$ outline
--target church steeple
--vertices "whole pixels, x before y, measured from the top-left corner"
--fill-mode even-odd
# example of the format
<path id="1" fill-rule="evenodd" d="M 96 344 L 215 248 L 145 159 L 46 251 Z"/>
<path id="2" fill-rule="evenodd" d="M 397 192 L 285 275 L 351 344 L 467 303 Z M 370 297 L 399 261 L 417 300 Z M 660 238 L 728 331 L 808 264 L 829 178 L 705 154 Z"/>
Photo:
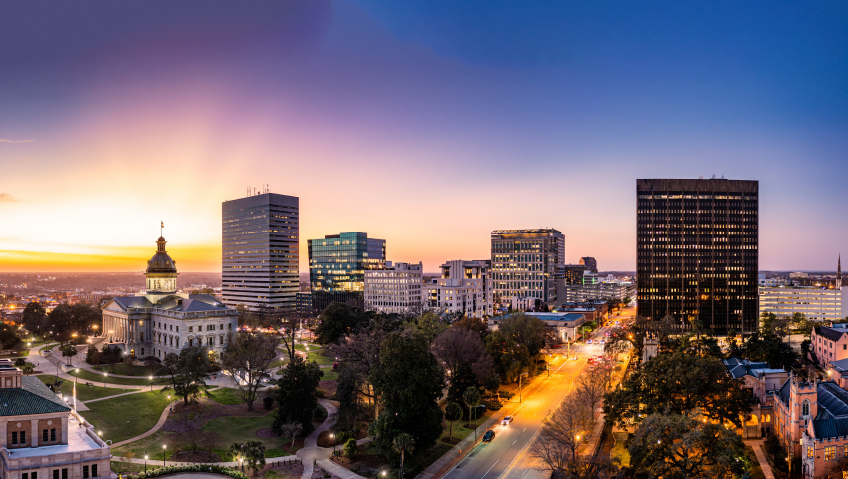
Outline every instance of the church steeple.
<path id="1" fill-rule="evenodd" d="M 838 264 L 837 271 L 836 280 L 837 286 L 836 284 L 837 289 L 842 287 L 842 283 L 841 262 L 841 254 L 840 252 L 838 259 Z"/>

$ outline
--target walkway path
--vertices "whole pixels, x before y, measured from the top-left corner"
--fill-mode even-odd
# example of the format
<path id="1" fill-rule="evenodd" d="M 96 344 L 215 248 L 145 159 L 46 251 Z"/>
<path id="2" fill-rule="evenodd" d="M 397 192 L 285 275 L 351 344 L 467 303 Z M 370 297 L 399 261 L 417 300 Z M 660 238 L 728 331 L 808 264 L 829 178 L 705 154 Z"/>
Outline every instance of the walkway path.
<path id="1" fill-rule="evenodd" d="M 315 463 L 326 471 L 344 479 L 366 479 L 358 475 L 329 460 L 329 458 L 333 452 L 333 448 L 326 448 L 317 446 L 317 439 L 321 433 L 330 429 L 335 423 L 333 416 L 337 410 L 331 401 L 324 399 L 320 399 L 319 402 L 327 411 L 327 419 L 306 438 L 304 442 L 304 447 L 297 451 L 297 456 L 303 460 L 303 472 L 302 479 L 311 479 Z M 356 441 L 359 445 L 371 440 L 367 438 Z"/>
<path id="2" fill-rule="evenodd" d="M 175 400 L 168 404 L 161 414 L 159 419 L 155 425 L 149 430 L 139 435 L 129 439 L 116 443 L 112 444 L 111 447 L 115 447 L 120 446 L 131 443 L 149 436 L 153 434 L 159 430 L 164 424 L 168 418 L 168 416 L 173 405 L 179 401 Z"/>
<path id="3" fill-rule="evenodd" d="M 745 444 L 751 446 L 757 458 L 759 464 L 762 469 L 764 475 L 766 479 L 775 479 L 773 472 L 766 458 L 762 448 L 763 444 L 763 440 L 755 440 L 753 441 L 744 441 Z"/>

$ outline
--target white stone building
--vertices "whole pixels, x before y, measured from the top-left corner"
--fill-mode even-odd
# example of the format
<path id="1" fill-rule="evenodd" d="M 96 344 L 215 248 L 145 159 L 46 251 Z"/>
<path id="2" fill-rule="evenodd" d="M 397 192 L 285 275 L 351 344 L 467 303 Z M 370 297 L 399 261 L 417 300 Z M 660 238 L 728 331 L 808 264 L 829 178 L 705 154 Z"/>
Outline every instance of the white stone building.
<path id="1" fill-rule="evenodd" d="M 399 262 L 394 264 L 387 262 L 384 269 L 370 270 L 364 270 L 364 292 L 365 310 L 370 311 L 375 311 L 388 314 L 417 314 L 421 311 L 423 306 L 422 301 L 423 267 L 421 262 L 416 264 Z"/>
<path id="2" fill-rule="evenodd" d="M 135 296 L 117 297 L 108 302 L 103 308 L 103 333 L 108 337 L 108 342 L 139 358 L 150 356 L 163 360 L 167 353 L 179 354 L 181 350 L 187 347 L 203 345 L 218 357 L 224 351 L 230 333 L 237 334 L 238 312 L 229 308 L 213 296 L 204 294 L 185 294 L 177 292 L 177 273 L 175 262 L 165 251 L 165 239 L 161 237 L 157 241 L 157 252 L 148 263 L 146 275 L 147 292 Z"/>
<path id="3" fill-rule="evenodd" d="M 493 316 L 493 284 L 491 278 L 491 261 L 487 260 L 453 260 L 441 265 L 442 274 L 440 278 L 433 278 L 429 283 L 425 284 L 427 308 L 442 310 L 446 313 L 463 314 L 468 317 L 481 318 Z"/>

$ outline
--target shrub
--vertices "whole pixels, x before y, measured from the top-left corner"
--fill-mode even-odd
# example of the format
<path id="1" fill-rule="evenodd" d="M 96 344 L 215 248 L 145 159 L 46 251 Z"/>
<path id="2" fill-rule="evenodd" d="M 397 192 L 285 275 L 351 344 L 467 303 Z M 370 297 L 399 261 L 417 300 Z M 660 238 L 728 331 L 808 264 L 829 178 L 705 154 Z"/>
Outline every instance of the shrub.
<path id="1" fill-rule="evenodd" d="M 336 437 L 339 442 L 344 444 L 345 443 L 350 439 L 354 438 L 354 433 L 350 430 L 343 430 L 338 433 Z"/>
<path id="2" fill-rule="evenodd" d="M 325 390 L 320 388 L 316 388 L 315 393 L 315 397 L 318 398 L 325 398 L 326 396 L 326 392 Z"/>
<path id="3" fill-rule="evenodd" d="M 148 471 L 147 473 L 142 472 L 137 475 L 126 475 L 126 479 L 146 479 L 166 475 L 185 472 L 210 473 L 224 475 L 236 479 L 249 479 L 248 476 L 241 472 L 233 469 L 214 465 L 200 465 L 196 464 L 194 465 L 174 466 L 162 467 Z"/>
<path id="4" fill-rule="evenodd" d="M 485 405 L 488 410 L 493 411 L 497 411 L 501 409 L 503 404 L 499 402 L 495 399 L 490 399 L 488 400 L 484 400 L 481 404 Z"/>
<path id="5" fill-rule="evenodd" d="M 500 397 L 504 399 L 510 399 L 514 397 L 514 393 L 512 393 L 506 390 L 500 390 L 499 393 Z"/>
<path id="6" fill-rule="evenodd" d="M 345 456 L 349 458 L 353 458 L 358 452 L 358 447 L 355 439 L 349 438 L 345 444 L 343 450 Z"/>
<path id="7" fill-rule="evenodd" d="M 333 362 L 332 369 L 332 371 L 337 371 L 338 369 L 339 363 L 337 362 Z"/>
<path id="8" fill-rule="evenodd" d="M 263 405 L 266 410 L 270 410 L 273 406 L 274 401 L 273 397 L 267 396 L 263 398 Z"/>

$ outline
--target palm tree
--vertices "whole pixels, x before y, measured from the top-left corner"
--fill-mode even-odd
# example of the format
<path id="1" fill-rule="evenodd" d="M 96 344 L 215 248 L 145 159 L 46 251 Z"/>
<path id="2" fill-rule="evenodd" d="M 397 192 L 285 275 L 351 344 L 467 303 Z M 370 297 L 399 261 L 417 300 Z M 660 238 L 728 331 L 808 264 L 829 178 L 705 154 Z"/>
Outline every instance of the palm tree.
<path id="1" fill-rule="evenodd" d="M 480 403 L 481 397 L 478 387 L 471 386 L 466 389 L 463 393 L 463 399 L 469 408 L 469 421 L 471 418 L 472 413 Z M 475 416 L 475 427 L 476 425 L 476 413 Z"/>
<path id="2" fill-rule="evenodd" d="M 400 466 L 402 475 L 404 460 L 404 453 L 407 451 L 411 453 L 414 449 L 415 441 L 411 435 L 407 433 L 401 433 L 395 437 L 392 443 L 393 447 L 395 451 L 401 453 L 401 462 Z"/>

